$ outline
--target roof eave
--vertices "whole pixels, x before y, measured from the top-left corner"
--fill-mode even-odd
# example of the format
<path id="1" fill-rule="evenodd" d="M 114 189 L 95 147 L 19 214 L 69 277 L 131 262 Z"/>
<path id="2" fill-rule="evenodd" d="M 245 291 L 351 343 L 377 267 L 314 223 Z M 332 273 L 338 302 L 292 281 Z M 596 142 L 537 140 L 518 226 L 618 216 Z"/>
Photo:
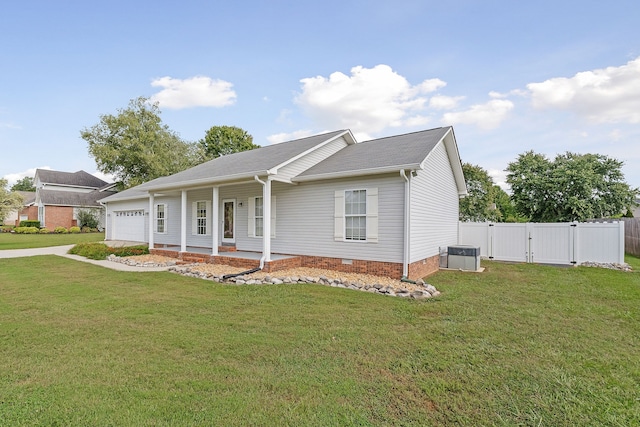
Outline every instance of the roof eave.
<path id="1" fill-rule="evenodd" d="M 317 174 L 305 176 L 300 176 L 292 178 L 292 182 L 306 182 L 322 180 L 345 178 L 358 176 L 375 175 L 398 172 L 401 170 L 420 170 L 421 168 L 420 164 L 414 163 L 415 164 L 398 165 L 356 170 L 351 170 L 336 172 L 321 174 Z"/>
<path id="2" fill-rule="evenodd" d="M 145 186 L 144 191 L 152 192 L 161 191 L 167 191 L 183 189 L 190 189 L 194 187 L 203 187 L 203 186 L 220 184 L 228 182 L 248 179 L 252 178 L 256 175 L 269 175 L 268 170 L 261 170 L 259 171 L 255 171 L 223 176 L 216 178 L 204 178 L 195 180 L 183 181 L 163 185 Z"/>

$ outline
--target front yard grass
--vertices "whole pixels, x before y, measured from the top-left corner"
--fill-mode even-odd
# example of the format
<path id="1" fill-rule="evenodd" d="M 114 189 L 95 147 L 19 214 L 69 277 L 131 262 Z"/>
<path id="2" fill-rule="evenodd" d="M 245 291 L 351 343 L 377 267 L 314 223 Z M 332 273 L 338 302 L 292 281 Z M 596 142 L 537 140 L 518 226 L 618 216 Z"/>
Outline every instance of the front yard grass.
<path id="1" fill-rule="evenodd" d="M 53 256 L 0 260 L 0 425 L 221 425 L 228 426 L 251 425 L 435 425 L 627 426 L 640 424 L 640 274 L 592 268 L 558 268 L 538 265 L 483 262 L 485 273 L 440 272 L 428 280 L 444 293 L 437 299 L 418 301 L 314 285 L 232 286 L 166 273 L 123 273 Z"/>
<path id="2" fill-rule="evenodd" d="M 96 242 L 104 240 L 104 233 L 88 233 L 66 234 L 28 234 L 0 233 L 0 250 L 19 249 L 35 248 L 57 246 L 61 246 L 75 244 L 86 242 Z"/>

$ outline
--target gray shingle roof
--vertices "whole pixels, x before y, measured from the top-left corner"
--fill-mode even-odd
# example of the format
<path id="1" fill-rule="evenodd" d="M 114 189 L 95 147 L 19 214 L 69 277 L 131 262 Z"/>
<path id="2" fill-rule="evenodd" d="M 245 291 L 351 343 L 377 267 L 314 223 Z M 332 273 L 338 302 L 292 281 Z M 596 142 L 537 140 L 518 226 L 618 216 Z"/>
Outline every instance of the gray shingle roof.
<path id="1" fill-rule="evenodd" d="M 213 181 L 217 179 L 237 176 L 252 175 L 273 168 L 331 138 L 332 138 L 346 131 L 342 130 L 329 133 L 272 145 L 253 150 L 235 153 L 217 158 L 173 175 L 156 179 L 153 186 L 159 186 L 206 179 Z"/>
<path id="2" fill-rule="evenodd" d="M 82 170 L 75 172 L 65 172 L 42 169 L 37 169 L 36 173 L 39 177 L 41 182 L 53 184 L 74 186 L 81 187 L 99 188 L 108 184 L 108 183 Z"/>
<path id="3" fill-rule="evenodd" d="M 115 192 L 104 191 L 102 192 L 96 190 L 88 193 L 84 193 L 71 191 L 61 191 L 40 189 L 39 194 L 41 203 L 45 205 L 67 206 L 82 207 L 101 206 L 97 201 L 115 193 Z"/>
<path id="4" fill-rule="evenodd" d="M 36 198 L 36 192 L 26 191 L 18 191 L 18 192 L 23 198 L 23 203 L 25 206 L 30 204 L 34 202 Z"/>
<path id="5" fill-rule="evenodd" d="M 361 172 L 399 168 L 411 166 L 416 167 L 422 163 L 440 140 L 450 131 L 452 127 L 444 127 L 429 130 L 377 139 L 348 146 L 300 174 L 298 178 L 309 179 L 315 177 L 328 176 L 343 173 L 350 173 L 355 174 Z"/>

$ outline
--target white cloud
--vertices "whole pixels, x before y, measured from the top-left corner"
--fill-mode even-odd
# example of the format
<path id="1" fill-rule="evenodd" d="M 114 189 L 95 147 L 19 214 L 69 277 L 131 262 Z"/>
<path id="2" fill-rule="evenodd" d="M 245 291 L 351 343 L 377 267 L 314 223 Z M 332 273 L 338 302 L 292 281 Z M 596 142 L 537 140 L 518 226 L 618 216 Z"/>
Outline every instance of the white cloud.
<path id="1" fill-rule="evenodd" d="M 466 98 L 464 96 L 460 96 L 454 97 L 441 95 L 437 95 L 430 98 L 429 103 L 429 107 L 436 109 L 443 110 L 449 110 L 453 109 L 457 107 L 459 102 Z"/>
<path id="2" fill-rule="evenodd" d="M 572 78 L 556 77 L 540 83 L 531 83 L 526 86 L 531 95 L 533 107 L 540 109 L 553 108 L 569 110 L 594 122 L 601 123 L 640 123 L 640 57 L 618 67 L 610 67 L 577 73 Z"/>
<path id="3" fill-rule="evenodd" d="M 181 109 L 193 107 L 222 107 L 234 104 L 237 96 L 235 92 L 232 88 L 234 84 L 218 79 L 214 79 L 204 76 L 196 76 L 182 80 L 167 76 L 153 80 L 150 84 L 154 87 L 159 87 L 164 88 L 149 99 L 153 102 L 158 102 L 161 107 L 172 109 Z"/>
<path id="4" fill-rule="evenodd" d="M 439 79 L 429 79 L 412 86 L 405 78 L 394 71 L 387 65 L 381 64 L 369 69 L 361 66 L 352 67 L 350 76 L 335 71 L 328 77 L 319 76 L 302 79 L 302 92 L 297 95 L 295 102 L 314 120 L 323 127 L 332 129 L 341 128 L 350 128 L 358 138 L 362 137 L 367 138 L 369 133 L 374 134 L 388 127 L 408 126 L 415 122 L 418 116 L 421 122 L 426 120 L 418 113 L 427 107 L 427 98 L 423 96 L 445 86 L 445 82 Z"/>
<path id="5" fill-rule="evenodd" d="M 42 169 L 51 170 L 51 166 L 42 166 L 40 167 L 27 169 L 27 170 L 20 172 L 8 174 L 2 177 L 8 181 L 8 187 L 12 186 L 18 181 L 26 177 L 34 178 L 36 169 Z"/>
<path id="6" fill-rule="evenodd" d="M 116 181 L 115 180 L 114 176 L 109 174 L 105 174 L 99 171 L 95 171 L 90 174 L 108 183 L 112 183 Z"/>
<path id="7" fill-rule="evenodd" d="M 289 133 L 280 133 L 269 136 L 266 138 L 271 144 L 275 144 L 283 142 L 307 137 L 318 133 L 307 130 L 299 130 Z"/>
<path id="8" fill-rule="evenodd" d="M 504 170 L 494 169 L 489 169 L 487 172 L 489 176 L 493 179 L 493 182 L 505 191 L 509 192 L 511 187 L 507 184 L 506 179 L 507 174 Z"/>
<path id="9" fill-rule="evenodd" d="M 19 126 L 12 123 L 2 122 L 0 122 L 0 129 L 7 129 L 16 130 L 20 130 L 23 128 Z"/>
<path id="10" fill-rule="evenodd" d="M 445 113 L 441 121 L 446 124 L 469 124 L 474 125 L 484 130 L 489 130 L 497 128 L 514 107 L 513 102 L 505 99 L 492 99 L 486 103 L 473 105 L 465 111 Z"/>

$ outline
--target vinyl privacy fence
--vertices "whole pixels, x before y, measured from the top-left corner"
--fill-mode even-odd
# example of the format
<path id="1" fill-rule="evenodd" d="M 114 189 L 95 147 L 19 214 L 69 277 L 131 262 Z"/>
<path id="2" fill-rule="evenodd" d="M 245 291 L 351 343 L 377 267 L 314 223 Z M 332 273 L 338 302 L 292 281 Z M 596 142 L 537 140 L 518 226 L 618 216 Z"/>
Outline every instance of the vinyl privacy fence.
<path id="1" fill-rule="evenodd" d="M 459 244 L 481 247 L 481 256 L 491 259 L 509 261 L 534 263 L 578 265 L 587 261 L 602 263 L 624 263 L 625 241 L 624 222 L 604 223 L 485 223 L 475 223 L 459 222 Z"/>

